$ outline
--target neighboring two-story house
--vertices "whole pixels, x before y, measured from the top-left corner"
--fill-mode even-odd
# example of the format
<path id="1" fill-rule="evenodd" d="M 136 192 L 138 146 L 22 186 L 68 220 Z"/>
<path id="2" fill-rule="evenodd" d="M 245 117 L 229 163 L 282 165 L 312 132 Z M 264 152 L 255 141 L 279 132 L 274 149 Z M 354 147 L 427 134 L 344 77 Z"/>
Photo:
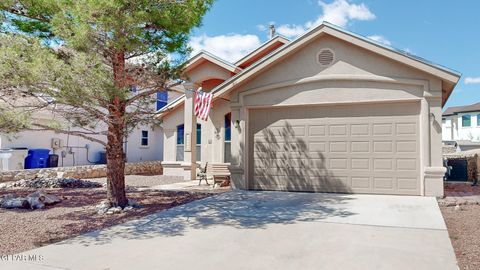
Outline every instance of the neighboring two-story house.
<path id="1" fill-rule="evenodd" d="M 450 107 L 445 110 L 442 115 L 442 139 L 445 141 L 452 140 L 459 141 L 463 140 L 472 141 L 480 141 L 480 102 L 471 105 Z"/>

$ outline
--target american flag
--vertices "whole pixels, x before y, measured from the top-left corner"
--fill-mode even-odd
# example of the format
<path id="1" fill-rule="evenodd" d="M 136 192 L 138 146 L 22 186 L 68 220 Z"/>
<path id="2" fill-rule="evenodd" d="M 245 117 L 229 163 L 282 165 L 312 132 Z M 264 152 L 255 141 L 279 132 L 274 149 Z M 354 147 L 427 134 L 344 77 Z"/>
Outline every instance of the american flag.
<path id="1" fill-rule="evenodd" d="M 205 121 L 207 120 L 210 110 L 212 106 L 213 94 L 209 93 L 203 92 L 201 88 L 199 88 L 195 93 L 195 105 L 194 112 L 197 117 Z"/>

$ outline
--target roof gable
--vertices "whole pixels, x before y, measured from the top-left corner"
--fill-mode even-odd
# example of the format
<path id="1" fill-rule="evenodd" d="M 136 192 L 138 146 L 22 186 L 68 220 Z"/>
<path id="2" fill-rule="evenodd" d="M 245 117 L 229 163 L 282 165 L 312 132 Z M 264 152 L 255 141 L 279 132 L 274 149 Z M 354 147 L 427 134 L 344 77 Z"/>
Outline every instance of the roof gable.
<path id="1" fill-rule="evenodd" d="M 347 31 L 329 23 L 325 22 L 312 29 L 295 40 L 277 50 L 243 70 L 213 90 L 216 96 L 220 96 L 243 84 L 251 77 L 261 72 L 265 69 L 274 65 L 279 62 L 287 56 L 293 53 L 321 35 L 327 34 L 344 41 L 355 45 L 411 67 L 432 75 L 441 79 L 447 87 L 446 92 L 446 98 L 442 101 L 445 103 L 453 88 L 458 81 L 461 75 L 457 72 L 406 53 L 378 43 L 369 39 Z"/>
<path id="2" fill-rule="evenodd" d="M 192 70 L 200 66 L 204 61 L 208 61 L 224 69 L 233 73 L 238 73 L 241 69 L 235 65 L 212 54 L 206 51 L 202 50 L 188 61 L 185 67 L 185 69 L 183 73 L 187 73 Z"/>
<path id="3" fill-rule="evenodd" d="M 395 49 L 362 36 L 348 31 L 327 22 L 323 23 L 313 28 L 293 41 L 289 42 L 282 46 L 278 47 L 243 69 L 239 68 L 238 64 L 242 65 L 260 52 L 262 47 L 268 46 L 270 41 L 264 44 L 258 49 L 236 62 L 236 66 L 227 62 L 205 51 L 203 51 L 192 58 L 187 65 L 187 69 L 192 67 L 199 58 L 203 58 L 218 62 L 231 68 L 235 68 L 238 73 L 213 89 L 214 97 L 218 98 L 245 83 L 252 77 L 266 69 L 278 63 L 310 42 L 322 35 L 326 34 L 334 37 L 390 59 L 397 62 L 439 78 L 443 81 L 444 91 L 443 105 L 446 101 L 462 75 L 455 71 L 400 50 Z M 183 99 L 178 99 L 169 106 L 165 108 L 164 112 L 174 108 L 183 103 Z"/>
<path id="4" fill-rule="evenodd" d="M 238 66 L 238 67 L 245 68 L 249 66 L 278 48 L 290 42 L 288 39 L 281 36 L 275 36 L 275 37 L 269 40 L 256 49 L 251 52 L 239 60 L 234 64 Z"/>

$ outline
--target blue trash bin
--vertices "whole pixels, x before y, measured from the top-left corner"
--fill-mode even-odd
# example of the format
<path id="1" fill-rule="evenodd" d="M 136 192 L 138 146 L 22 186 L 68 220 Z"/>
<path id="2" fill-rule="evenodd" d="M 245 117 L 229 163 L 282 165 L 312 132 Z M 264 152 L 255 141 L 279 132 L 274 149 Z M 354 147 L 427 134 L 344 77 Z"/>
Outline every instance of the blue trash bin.
<path id="1" fill-rule="evenodd" d="M 51 151 L 48 149 L 29 149 L 27 157 L 25 159 L 25 169 L 42 168 L 47 168 L 48 164 L 49 152 Z"/>

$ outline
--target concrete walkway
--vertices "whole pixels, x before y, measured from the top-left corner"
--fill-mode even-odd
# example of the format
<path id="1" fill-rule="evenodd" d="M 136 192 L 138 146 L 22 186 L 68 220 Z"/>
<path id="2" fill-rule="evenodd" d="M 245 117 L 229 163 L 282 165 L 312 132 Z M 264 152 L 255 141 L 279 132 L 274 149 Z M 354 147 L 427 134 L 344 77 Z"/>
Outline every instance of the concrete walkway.
<path id="1" fill-rule="evenodd" d="M 185 181 L 168 184 L 156 185 L 157 186 L 148 187 L 148 189 L 162 190 L 177 191 L 200 192 L 209 193 L 221 193 L 232 190 L 229 187 L 220 187 L 218 186 L 214 188 L 213 181 L 210 181 L 208 185 L 203 181 L 200 186 L 198 180 L 192 180 L 190 181 Z"/>
<path id="2" fill-rule="evenodd" d="M 207 269 L 418 269 L 458 269 L 455 257 L 442 216 L 434 198 L 401 196 L 258 192 L 228 192 L 161 212 L 132 222 L 84 235 L 56 244 L 26 252 L 22 255 L 37 255 L 37 261 L 25 262 L 0 261 L 0 269 Z"/>

